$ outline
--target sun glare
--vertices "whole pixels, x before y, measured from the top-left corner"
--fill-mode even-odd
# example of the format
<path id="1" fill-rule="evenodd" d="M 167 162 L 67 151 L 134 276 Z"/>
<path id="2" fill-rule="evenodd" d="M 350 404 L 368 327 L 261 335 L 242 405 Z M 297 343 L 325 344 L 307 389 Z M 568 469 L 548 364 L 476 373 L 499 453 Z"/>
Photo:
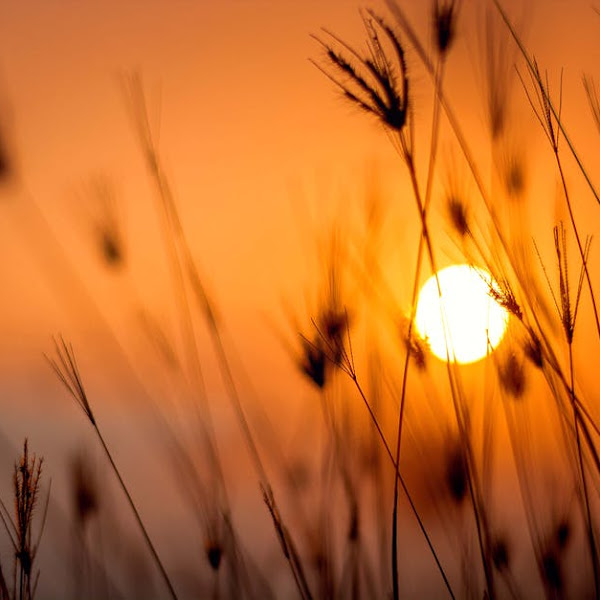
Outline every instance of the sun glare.
<path id="1" fill-rule="evenodd" d="M 490 286 L 497 287 L 497 284 L 486 270 L 465 264 L 450 266 L 437 272 L 442 295 L 443 317 L 440 307 L 440 299 L 435 275 L 428 279 L 422 287 L 419 295 L 415 320 L 415 325 L 420 335 L 427 340 L 433 354 L 443 360 L 454 360 L 460 363 L 472 363 L 486 357 L 502 341 L 508 322 L 508 312 L 489 295 Z"/>

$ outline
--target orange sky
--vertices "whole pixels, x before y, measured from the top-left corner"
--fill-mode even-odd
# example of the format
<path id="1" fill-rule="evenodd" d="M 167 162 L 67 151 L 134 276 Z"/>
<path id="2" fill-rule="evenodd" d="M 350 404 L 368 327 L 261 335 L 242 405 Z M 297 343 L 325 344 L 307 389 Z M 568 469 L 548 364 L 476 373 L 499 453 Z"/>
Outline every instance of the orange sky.
<path id="1" fill-rule="evenodd" d="M 293 335 L 283 307 L 291 304 L 306 326 L 319 258 L 315 242 L 335 220 L 351 230 L 360 230 L 365 189 L 373 171 L 388 205 L 383 264 L 394 296 L 403 306 L 408 304 L 418 227 L 413 202 L 404 203 L 407 175 L 380 128 L 346 104 L 308 58 L 320 59 L 319 46 L 309 35 L 325 25 L 358 47 L 364 38 L 356 1 L 243 0 L 45 1 L 0 3 L 0 129 L 5 133 L 17 167 L 17 182 L 0 190 L 0 409 L 5 403 L 16 422 L 22 414 L 15 405 L 23 398 L 57 397 L 66 413 L 72 410 L 41 356 L 52 349 L 50 336 L 62 331 L 73 341 L 91 389 L 121 402 L 137 399 L 138 391 L 111 340 L 116 337 L 142 377 L 166 388 L 136 318 L 142 305 L 172 332 L 176 331 L 170 280 L 155 211 L 154 192 L 144 166 L 119 84 L 120 74 L 137 69 L 145 82 L 152 125 L 160 129 L 160 149 L 190 243 L 240 356 L 266 404 L 297 388 L 296 373 L 277 332 Z M 523 30 L 526 41 L 555 84 L 563 66 L 565 122 L 592 173 L 600 173 L 600 136 L 593 126 L 580 82 L 583 71 L 600 78 L 600 19 L 585 0 L 507 1 Z M 486 172 L 490 151 L 484 124 L 483 94 L 477 69 L 478 40 L 473 26 L 485 1 L 463 1 L 465 24 L 448 68 L 448 90 Z M 551 252 L 556 190 L 549 151 L 515 81 L 514 140 L 523 148 L 531 173 L 527 212 L 532 221 L 531 233 L 543 251 Z M 111 274 L 100 264 L 92 242 L 85 186 L 98 173 L 114 182 L 127 248 L 127 271 Z M 415 56 L 409 53 L 421 150 L 427 147 L 431 86 Z M 577 200 L 577 216 L 586 233 L 600 235 L 600 210 L 574 170 L 568 170 Z M 440 240 L 439 254 L 446 263 L 456 254 L 434 200 L 433 216 Z M 428 12 L 416 1 L 405 3 L 423 32 Z M 208 362 L 208 384 L 219 385 L 210 351 L 202 346 L 201 357 Z M 583 326 L 578 351 L 583 357 L 594 337 L 592 328 Z M 598 273 L 600 249 L 595 242 L 590 262 L 591 271 Z M 595 374 L 585 367 L 579 376 L 589 383 Z M 451 145 L 446 134 L 439 149 L 447 155 Z M 28 408 L 22 418 L 34 419 L 36 413 Z"/>
<path id="2" fill-rule="evenodd" d="M 334 90 L 307 59 L 319 56 L 318 46 L 308 35 L 325 25 L 358 44 L 362 37 L 356 2 L 219 2 L 74 3 L 59 1 L 4 5 L 0 27 L 0 78 L 5 127 L 15 153 L 22 185 L 17 194 L 31 195 L 65 245 L 87 287 L 104 307 L 123 295 L 98 266 L 89 242 L 89 221 L 80 205 L 83 186 L 98 172 L 114 181 L 130 253 L 131 275 L 144 303 L 165 313 L 169 300 L 154 265 L 161 260 L 152 195 L 119 87 L 119 73 L 138 69 L 146 83 L 151 114 L 160 125 L 160 147 L 193 247 L 226 314 L 237 326 L 277 307 L 281 294 L 296 294 L 304 281 L 306 233 L 295 224 L 298 195 L 314 215 L 313 234 L 335 215 L 346 212 L 344 204 L 360 207 L 363 173 L 373 161 L 380 164 L 384 186 L 398 184 L 391 170 L 396 160 L 380 130 L 337 98 Z M 564 66 L 566 121 L 593 168 L 595 140 L 578 120 L 585 111 L 579 78 L 597 64 L 596 35 L 600 20 L 584 2 L 532 2 L 516 11 L 530 46 L 555 76 L 559 66 Z M 2 265 L 13 293 L 4 295 L 1 353 L 9 359 L 19 338 L 36 338 L 32 345 L 37 350 L 49 333 L 67 327 L 55 293 L 50 291 L 18 228 L 5 219 L 4 256 L 15 257 Z M 471 24 L 457 47 L 447 82 L 467 128 L 481 129 L 483 114 L 472 74 L 478 66 L 472 58 L 478 43 Z M 533 164 L 545 148 L 529 114 L 522 110 L 518 129 L 527 132 L 522 141 Z M 530 194 L 533 214 L 552 223 L 548 186 Z M 428 98 L 429 86 L 420 71 L 413 81 L 417 102 Z M 465 2 L 463 15 L 469 22 L 484 3 Z M 11 218 L 21 222 L 28 220 L 14 199 Z M 422 26 L 427 13 L 408 4 Z M 419 116 L 426 128 L 427 103 Z M 400 209 L 398 219 L 414 218 Z M 583 210 L 592 203 L 582 197 Z"/>
<path id="3" fill-rule="evenodd" d="M 344 103 L 308 58 L 319 58 L 319 46 L 308 36 L 325 25 L 359 46 L 363 35 L 356 2 L 130 2 L 69 2 L 61 1 L 2 5 L 0 23 L 0 82 L 2 121 L 18 170 L 18 184 L 3 190 L 5 219 L 0 220 L 4 290 L 0 302 L 2 380 L 15 382 L 24 377 L 52 381 L 40 354 L 51 349 L 50 336 L 62 331 L 73 340 L 94 379 L 95 365 L 126 372 L 107 339 L 107 327 L 89 305 L 90 296 L 134 363 L 153 368 L 136 315 L 142 305 L 172 332 L 176 331 L 168 273 L 155 213 L 154 193 L 147 176 L 119 84 L 121 73 L 137 69 L 144 78 L 153 125 L 160 129 L 160 148 L 192 248 L 249 371 L 278 373 L 269 392 L 278 394 L 293 368 L 272 327 L 290 332 L 282 304 L 290 305 L 305 319 L 307 298 L 314 297 L 315 242 L 337 218 L 343 227 L 360 228 L 365 185 L 372 169 L 389 206 L 384 260 L 393 294 L 406 306 L 411 286 L 405 282 L 406 252 L 413 253 L 417 230 L 413 204 L 401 202 L 407 175 L 378 126 Z M 600 19 L 585 2 L 544 1 L 512 6 L 528 43 L 556 84 L 559 67 L 564 67 L 564 119 L 593 173 L 598 161 L 597 143 L 580 83 L 582 72 L 594 73 L 600 53 L 596 43 Z M 483 94 L 478 76 L 476 23 L 484 3 L 464 2 L 464 24 L 448 70 L 447 87 L 485 171 L 490 151 L 484 128 Z M 551 227 L 555 220 L 555 178 L 548 176 L 549 152 L 516 83 L 515 88 L 515 141 L 522 146 L 532 174 L 528 198 L 533 233 L 542 249 L 551 250 Z M 99 173 L 114 182 L 127 248 L 127 271 L 115 276 L 104 270 L 94 249 L 86 203 L 86 184 Z M 415 57 L 409 55 L 421 149 L 426 145 L 431 88 Z M 577 175 L 572 176 L 579 218 L 589 233 L 598 233 L 597 207 Z M 408 9 L 422 31 L 427 29 L 427 10 L 409 2 Z M 455 252 L 441 225 L 440 256 L 447 262 Z M 70 267 L 64 267 L 55 240 L 60 239 Z M 447 134 L 440 146 L 442 155 L 451 148 Z M 434 203 L 433 219 L 439 221 L 442 209 Z M 591 265 L 597 264 L 597 253 L 592 252 Z"/>
<path id="4" fill-rule="evenodd" d="M 91 383 L 121 401 L 139 394 L 114 345 L 116 337 L 143 379 L 157 364 L 138 322 L 142 306 L 176 337 L 171 285 L 156 216 L 154 195 L 125 106 L 119 78 L 122 73 L 138 69 L 144 79 L 153 126 L 160 130 L 160 148 L 190 243 L 248 372 L 257 374 L 259 393 L 276 398 L 287 390 L 295 369 L 278 336 L 293 333 L 283 306 L 292 306 L 305 327 L 315 302 L 319 261 L 316 244 L 337 220 L 341 229 L 360 231 L 365 191 L 372 176 L 388 204 L 383 260 L 393 295 L 406 307 L 411 296 L 405 273 L 412 271 L 417 229 L 413 201 L 402 203 L 407 175 L 379 127 L 340 99 L 330 83 L 307 59 L 320 57 L 318 44 L 308 36 L 325 25 L 359 47 L 364 36 L 356 2 L 242 2 L 71 2 L 61 1 L 3 5 L 0 21 L 0 104 L 4 109 L 2 122 L 18 167 L 18 184 L 3 190 L 5 219 L 0 220 L 4 293 L 0 299 L 0 351 L 2 380 L 19 390 L 30 379 L 59 394 L 41 354 L 52 349 L 50 336 L 60 332 L 72 339 Z M 564 119 L 592 172 L 596 168 L 598 136 L 592 127 L 580 82 L 582 72 L 594 73 L 600 52 L 596 41 L 600 18 L 583 2 L 543 1 L 509 5 L 529 44 L 556 84 L 559 67 L 564 67 Z M 489 157 L 479 63 L 474 59 L 481 45 L 476 32 L 484 3 L 464 2 L 462 28 L 448 68 L 447 88 L 485 172 Z M 532 172 L 528 198 L 533 234 L 542 250 L 551 251 L 551 227 L 555 221 L 555 178 L 548 177 L 549 151 L 515 81 L 513 131 Z M 87 184 L 99 174 L 114 182 L 127 250 L 127 270 L 114 276 L 100 264 L 91 233 Z M 432 89 L 416 58 L 409 53 L 419 134 L 418 147 L 425 149 Z M 598 233 L 597 207 L 577 175 L 572 176 L 579 218 L 589 233 Z M 439 251 L 443 263 L 457 255 L 441 217 L 443 210 L 434 200 L 433 219 L 440 226 Z M 422 32 L 427 32 L 427 8 L 408 2 L 408 10 Z M 219 383 L 208 348 L 200 343 L 210 378 Z M 440 144 L 442 158 L 452 149 L 447 133 Z M 593 338 L 593 329 L 582 327 L 581 339 Z"/>

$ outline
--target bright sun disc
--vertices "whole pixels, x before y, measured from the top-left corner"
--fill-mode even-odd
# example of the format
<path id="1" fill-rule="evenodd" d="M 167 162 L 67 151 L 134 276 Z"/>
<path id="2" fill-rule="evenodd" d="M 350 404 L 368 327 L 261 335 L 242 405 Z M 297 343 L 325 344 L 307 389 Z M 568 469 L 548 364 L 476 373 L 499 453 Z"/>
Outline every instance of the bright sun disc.
<path id="1" fill-rule="evenodd" d="M 485 357 L 502 341 L 508 322 L 508 312 L 489 295 L 490 286 L 499 287 L 486 270 L 466 265 L 454 265 L 441 270 L 437 274 L 442 294 L 442 303 L 444 311 L 444 320 L 440 308 L 440 300 L 435 275 L 428 279 L 421 289 L 418 300 L 415 323 L 418 332 L 428 343 L 433 354 L 443 360 L 451 359 L 461 363 L 472 363 Z"/>

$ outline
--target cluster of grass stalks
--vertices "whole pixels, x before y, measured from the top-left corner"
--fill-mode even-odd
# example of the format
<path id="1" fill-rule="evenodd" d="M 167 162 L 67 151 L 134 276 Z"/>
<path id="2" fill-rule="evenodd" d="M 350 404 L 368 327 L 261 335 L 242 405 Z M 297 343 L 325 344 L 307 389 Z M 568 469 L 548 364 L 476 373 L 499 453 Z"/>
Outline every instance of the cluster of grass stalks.
<path id="1" fill-rule="evenodd" d="M 145 311 L 144 329 L 180 397 L 177 408 L 185 413 L 185 427 L 159 408 L 156 414 L 170 443 L 166 459 L 194 523 L 199 525 L 205 555 L 197 558 L 196 598 L 345 598 L 600 598 L 599 516 L 600 472 L 598 409 L 593 392 L 581 386 L 575 348 L 582 319 L 595 331 L 593 346 L 600 340 L 600 327 L 590 260 L 593 249 L 579 222 L 570 177 L 582 177 L 591 196 L 600 202 L 593 180 L 569 135 L 561 88 L 551 89 L 548 76 L 530 53 L 499 0 L 489 2 L 482 53 L 490 163 L 481 164 L 481 149 L 472 147 L 447 91 L 446 77 L 462 33 L 463 1 L 431 0 L 430 38 L 416 30 L 399 2 L 387 0 L 387 17 L 369 9 L 361 13 L 367 45 L 350 44 L 327 28 L 314 36 L 320 53 L 313 61 L 350 105 L 382 128 L 382 144 L 391 142 L 408 182 L 419 241 L 404 282 L 410 301 L 399 303 L 378 254 L 382 209 L 376 196 L 369 199 L 364 236 L 336 230 L 323 249 L 321 277 L 309 315 L 290 310 L 288 332 L 281 336 L 297 368 L 302 396 L 309 389 L 313 405 L 305 410 L 309 426 L 297 446 L 283 438 L 259 407 L 196 257 L 149 120 L 143 83 L 137 74 L 122 77 L 123 96 L 153 187 L 177 320 L 175 343 Z M 442 268 L 446 238 L 432 223 L 434 207 L 446 215 L 458 261 L 488 269 L 498 284 L 489 294 L 511 314 L 506 340 L 477 367 L 465 367 L 452 360 L 452 340 L 446 340 L 447 361 L 435 359 L 413 326 L 422 278 Z M 278 553 L 266 563 L 255 558 L 258 552 L 242 535 L 228 481 L 199 343 L 210 346 L 243 441 Z M 518 149 L 511 144 L 511 104 L 507 99 L 510 79 L 520 82 L 519 94 L 548 142 L 548 173 L 555 177 L 568 219 L 547 233 L 554 242 L 554 255 L 531 240 L 524 217 L 529 197 L 527 170 Z M 0 503 L 0 517 L 14 554 L 12 581 L 3 555 L 0 565 L 0 600 L 32 599 L 39 579 L 36 560 L 46 509 L 33 530 L 41 478 L 41 461 L 29 456 L 27 441 L 14 472 L 14 511 Z M 104 434 L 72 345 L 59 336 L 47 358 L 59 381 L 81 410 L 129 508 L 160 583 L 155 594 L 180 599 L 188 594 L 169 567 L 168 550 L 156 546 Z M 124 597 L 99 551 L 92 552 L 94 524 L 103 504 L 102 491 L 87 460 L 79 455 L 72 463 L 72 516 L 79 559 L 73 562 L 73 597 Z M 112 192 L 105 182 L 94 182 L 101 213 L 94 230 L 98 253 L 107 269 L 128 273 L 127 251 Z M 42 237 L 82 300 L 102 323 L 102 310 L 87 292 L 39 215 Z M 430 80 L 430 125 L 420 132 L 424 116 L 414 88 Z M 590 121 L 600 129 L 599 104 L 593 78 L 582 80 L 590 105 Z M 454 148 L 450 178 L 443 174 L 442 138 Z M 122 362 L 137 376 L 112 328 L 105 330 Z M 0 178 L 10 178 L 12 162 L 0 142 Z M 139 388 L 150 400 L 154 394 L 139 378 Z M 585 357 L 592 364 L 599 352 L 586 348 Z"/>

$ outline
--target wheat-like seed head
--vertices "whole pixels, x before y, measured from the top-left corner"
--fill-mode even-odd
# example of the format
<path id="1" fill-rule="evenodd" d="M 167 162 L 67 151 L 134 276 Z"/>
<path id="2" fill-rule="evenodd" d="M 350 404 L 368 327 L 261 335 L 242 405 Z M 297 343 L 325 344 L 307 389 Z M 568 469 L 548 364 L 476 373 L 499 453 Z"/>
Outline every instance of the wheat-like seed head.
<path id="1" fill-rule="evenodd" d="M 324 30 L 330 38 L 349 53 L 350 59 L 332 45 L 315 36 L 313 36 L 323 47 L 329 61 L 337 71 L 348 83 L 342 82 L 313 61 L 316 66 L 341 89 L 347 99 L 362 110 L 374 116 L 393 131 L 401 132 L 406 124 L 409 112 L 409 84 L 405 54 L 397 33 L 382 19 L 370 10 L 362 16 L 368 39 L 368 54 L 363 56 L 331 32 Z M 388 51 L 384 49 L 381 37 L 382 33 L 393 50 L 393 58 L 388 55 Z M 359 66 L 355 66 L 350 60 L 356 60 Z"/>
<path id="2" fill-rule="evenodd" d="M 46 356 L 47 360 L 59 379 L 94 426 L 97 425 L 81 379 L 77 365 L 72 345 L 65 342 L 62 336 L 58 339 L 54 339 L 56 358 L 50 358 Z"/>

